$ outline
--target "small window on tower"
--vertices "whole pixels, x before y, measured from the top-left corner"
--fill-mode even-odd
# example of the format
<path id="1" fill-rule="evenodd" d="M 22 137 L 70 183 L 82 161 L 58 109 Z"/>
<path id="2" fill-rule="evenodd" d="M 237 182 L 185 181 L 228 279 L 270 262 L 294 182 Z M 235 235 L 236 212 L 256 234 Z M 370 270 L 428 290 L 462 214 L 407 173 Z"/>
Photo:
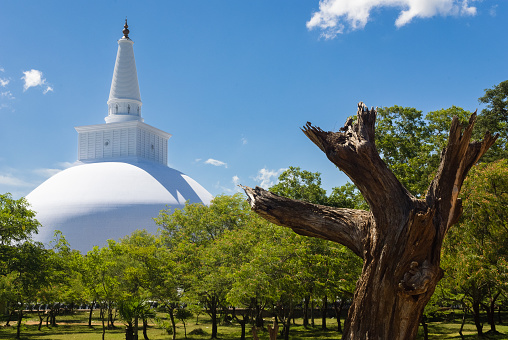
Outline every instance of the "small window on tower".
<path id="1" fill-rule="evenodd" d="M 128 104 L 127 111 L 128 109 L 128 113 L 130 113 L 130 104 Z"/>
<path id="2" fill-rule="evenodd" d="M 116 113 L 118 113 L 118 104 L 116 104 Z"/>

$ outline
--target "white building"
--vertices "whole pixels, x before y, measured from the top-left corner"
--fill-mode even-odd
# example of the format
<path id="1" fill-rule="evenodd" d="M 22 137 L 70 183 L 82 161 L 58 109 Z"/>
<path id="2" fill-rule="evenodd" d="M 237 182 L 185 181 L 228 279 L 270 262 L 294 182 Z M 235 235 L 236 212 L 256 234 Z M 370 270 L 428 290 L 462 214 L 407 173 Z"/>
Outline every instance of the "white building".
<path id="1" fill-rule="evenodd" d="M 173 209 L 183 207 L 185 202 L 209 204 L 213 196 L 193 179 L 178 171 L 167 166 L 168 142 L 170 134 L 144 123 L 141 114 L 141 100 L 133 49 L 133 41 L 128 37 L 129 32 L 126 20 L 123 32 L 124 36 L 118 42 L 118 49 L 108 103 L 108 113 L 103 124 L 76 127 L 78 134 L 78 160 L 73 166 L 51 177 L 30 193 L 26 198 L 37 215 L 36 217 L 43 226 L 34 238 L 46 244 L 53 239 L 54 230 L 62 231 L 72 248 L 85 252 L 91 249 L 94 245 L 105 246 L 108 239 L 117 239 L 129 234 L 137 229 L 145 229 L 153 233 L 158 229 L 153 220 L 161 209 L 168 207 Z"/>

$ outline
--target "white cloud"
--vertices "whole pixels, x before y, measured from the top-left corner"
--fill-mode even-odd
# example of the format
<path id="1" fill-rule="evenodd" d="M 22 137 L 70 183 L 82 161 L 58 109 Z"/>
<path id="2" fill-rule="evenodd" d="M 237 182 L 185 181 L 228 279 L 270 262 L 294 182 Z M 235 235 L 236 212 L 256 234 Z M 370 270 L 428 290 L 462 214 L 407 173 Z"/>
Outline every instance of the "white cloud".
<path id="1" fill-rule="evenodd" d="M 69 162 L 58 162 L 57 165 L 63 169 L 66 169 L 71 167 L 74 166 L 75 163 Z"/>
<path id="2" fill-rule="evenodd" d="M 62 169 L 61 169 L 41 168 L 39 169 L 37 169 L 33 170 L 34 173 L 44 178 L 48 178 L 62 171 Z"/>
<path id="3" fill-rule="evenodd" d="M 234 177 L 233 175 L 232 181 L 235 186 L 238 186 L 240 183 L 240 179 L 239 177 L 235 175 Z"/>
<path id="4" fill-rule="evenodd" d="M 227 168 L 227 163 L 217 160 L 210 158 L 203 163 L 208 164 L 216 166 L 225 166 L 223 167 Z"/>
<path id="5" fill-rule="evenodd" d="M 23 72 L 24 76 L 20 79 L 23 79 L 25 83 L 24 86 L 24 91 L 25 91 L 31 87 L 40 86 L 42 86 L 47 81 L 43 78 L 42 77 L 43 75 L 41 71 L 33 69 L 29 70 L 31 71 L 25 71 Z"/>
<path id="6" fill-rule="evenodd" d="M 4 91 L 6 92 L 2 92 L 1 91 L 0 96 L 5 98 L 8 99 L 14 99 L 16 98 L 12 95 L 11 91 Z"/>
<path id="7" fill-rule="evenodd" d="M 38 70 L 32 69 L 29 71 L 25 71 L 23 72 L 24 76 L 20 79 L 24 79 L 24 91 L 28 90 L 31 87 L 41 86 L 41 88 L 44 84 L 46 88 L 43 92 L 43 94 L 46 94 L 51 91 L 52 92 L 54 91 L 53 87 L 48 84 L 45 78 L 43 78 L 43 73 Z"/>
<path id="8" fill-rule="evenodd" d="M 259 182 L 259 186 L 266 189 L 274 185 L 278 177 L 285 169 L 273 170 L 269 170 L 265 168 L 263 168 L 258 171 L 258 175 L 253 179 Z"/>
<path id="9" fill-rule="evenodd" d="M 345 25 L 348 25 L 352 30 L 363 29 L 369 20 L 371 10 L 383 7 L 393 7 L 401 9 L 399 16 L 395 22 L 396 27 L 401 27 L 411 22 L 413 18 L 427 18 L 439 15 L 476 15 L 476 7 L 469 6 L 468 0 L 320 0 L 319 5 L 319 11 L 315 12 L 306 24 L 308 29 L 318 28 L 322 30 L 322 37 L 329 39 L 333 39 L 338 34 L 344 33 Z"/>
<path id="10" fill-rule="evenodd" d="M 8 174 L 6 175 L 0 175 L 0 185 L 5 185 L 11 187 L 28 187 L 32 186 L 32 184 L 25 181 L 24 180 L 14 176 Z"/>
<path id="11" fill-rule="evenodd" d="M 497 9 L 498 5 L 496 4 L 497 5 L 493 5 L 489 10 L 489 15 L 493 17 L 496 17 L 497 13 Z"/>
<path id="12" fill-rule="evenodd" d="M 1 87 L 5 87 L 9 84 L 10 80 L 11 79 L 8 79 L 0 78 L 0 85 Z"/>
<path id="13" fill-rule="evenodd" d="M 242 145 L 246 145 L 248 142 L 246 138 L 244 137 L 242 138 L 241 139 Z"/>
<path id="14" fill-rule="evenodd" d="M 33 173 L 43 178 L 48 178 L 74 165 L 74 163 L 68 162 L 59 162 L 55 165 L 59 167 L 57 168 L 40 168 L 32 170 Z"/>

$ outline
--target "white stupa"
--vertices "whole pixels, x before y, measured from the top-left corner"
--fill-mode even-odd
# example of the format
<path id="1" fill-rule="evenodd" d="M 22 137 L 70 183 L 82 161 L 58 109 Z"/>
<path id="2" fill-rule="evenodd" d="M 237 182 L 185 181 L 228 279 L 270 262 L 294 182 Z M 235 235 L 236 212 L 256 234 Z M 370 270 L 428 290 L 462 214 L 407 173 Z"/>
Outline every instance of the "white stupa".
<path id="1" fill-rule="evenodd" d="M 167 166 L 168 142 L 170 134 L 144 123 L 141 114 L 141 100 L 133 49 L 133 42 L 128 35 L 127 19 L 123 31 L 124 35 L 118 42 L 118 50 L 108 103 L 108 114 L 105 119 L 106 124 L 76 127 L 78 134 L 78 160 L 72 167 L 58 173 L 40 185 L 26 197 L 32 209 L 37 212 L 36 217 L 43 226 L 35 236 L 35 240 L 48 244 L 53 238 L 54 230 L 61 230 L 72 248 L 84 252 L 91 250 L 93 246 L 105 246 L 108 239 L 117 239 L 129 234 L 137 229 L 146 229 L 150 232 L 155 232 L 157 228 L 153 218 L 158 216 L 159 211 L 167 207 L 172 209 L 184 207 L 185 202 L 209 204 L 213 196 L 193 179 L 178 171 Z"/>

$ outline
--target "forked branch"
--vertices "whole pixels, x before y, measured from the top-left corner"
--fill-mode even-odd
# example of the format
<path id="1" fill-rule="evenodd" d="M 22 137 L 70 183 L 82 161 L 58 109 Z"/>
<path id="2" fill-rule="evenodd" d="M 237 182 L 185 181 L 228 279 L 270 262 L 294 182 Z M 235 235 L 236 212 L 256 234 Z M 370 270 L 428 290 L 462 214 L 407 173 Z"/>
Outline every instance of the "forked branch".
<path id="1" fill-rule="evenodd" d="M 354 124 L 352 119 L 348 119 L 344 127 L 338 132 L 326 132 L 308 122 L 302 130 L 308 138 L 312 141 L 325 153 L 329 160 L 343 171 L 353 182 L 358 188 L 368 203 L 378 226 L 381 225 L 386 226 L 388 221 L 393 221 L 393 216 L 404 216 L 403 212 L 409 211 L 412 206 L 414 198 L 398 180 L 380 157 L 375 145 L 375 121 L 377 112 L 373 107 L 370 111 L 363 103 L 358 103 L 357 120 Z"/>
<path id="2" fill-rule="evenodd" d="M 468 125 L 466 127 L 462 127 L 459 122 L 458 117 L 454 117 L 451 125 L 448 143 L 442 154 L 440 165 L 436 174 L 427 191 L 426 200 L 428 206 L 438 205 L 441 215 L 446 217 L 446 220 L 441 221 L 439 231 L 442 238 L 447 231 L 458 219 L 461 213 L 461 204 L 458 196 L 462 185 L 470 169 L 496 141 L 498 134 L 492 136 L 488 131 L 485 135 L 483 140 L 478 142 L 470 142 L 474 125 L 476 120 L 476 112 L 471 115 Z"/>
<path id="3" fill-rule="evenodd" d="M 293 229 L 297 233 L 306 236 L 316 237 L 333 241 L 342 244 L 351 249 L 354 253 L 363 258 L 363 248 L 362 239 L 370 226 L 371 220 L 371 213 L 360 210 L 336 208 L 290 199 L 276 195 L 259 187 L 254 189 L 242 186 L 246 193 L 252 209 L 258 214 L 273 223 Z"/>

